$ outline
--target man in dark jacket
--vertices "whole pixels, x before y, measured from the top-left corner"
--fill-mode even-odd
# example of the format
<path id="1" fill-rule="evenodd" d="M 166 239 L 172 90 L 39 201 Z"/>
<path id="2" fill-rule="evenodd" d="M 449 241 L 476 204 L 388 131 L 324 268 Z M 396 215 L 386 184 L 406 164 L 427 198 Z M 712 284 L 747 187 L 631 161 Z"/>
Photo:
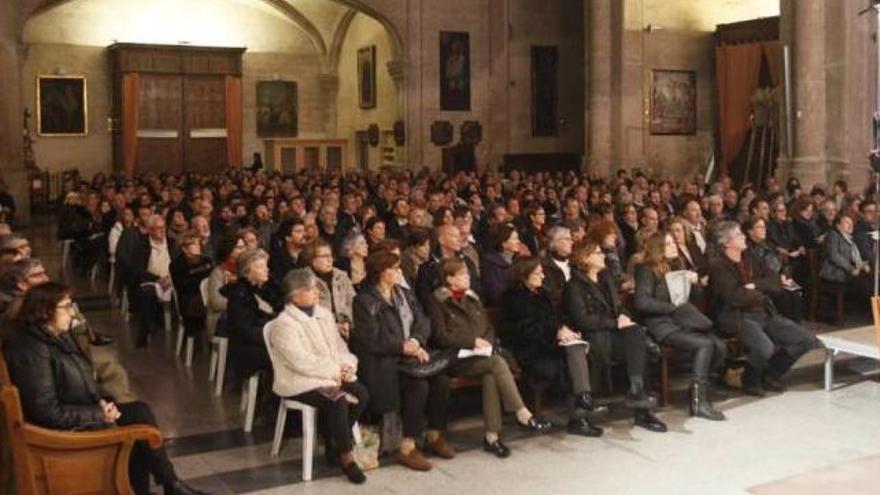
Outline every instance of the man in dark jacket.
<path id="1" fill-rule="evenodd" d="M 305 235 L 305 225 L 301 218 L 298 217 L 284 221 L 280 226 L 277 233 L 278 241 L 281 247 L 272 250 L 270 257 L 269 264 L 271 276 L 276 285 L 280 285 L 287 273 L 298 266 L 300 255 L 306 244 Z"/>
<path id="2" fill-rule="evenodd" d="M 787 281 L 783 276 L 768 271 L 763 263 L 756 263 L 749 257 L 744 255 L 747 240 L 736 222 L 720 222 L 716 228 L 719 252 L 710 264 L 710 278 L 713 283 L 714 302 L 718 312 L 717 322 L 725 329 L 735 331 L 748 350 L 746 371 L 743 376 L 743 391 L 751 395 L 763 396 L 765 387 L 775 391 L 784 391 L 781 378 L 802 355 L 818 344 L 817 340 L 801 326 L 780 315 L 767 293 L 780 290 Z"/>
<path id="3" fill-rule="evenodd" d="M 572 251 L 573 243 L 570 230 L 562 226 L 554 226 L 547 232 L 547 253 L 542 260 L 542 265 L 545 277 L 543 282 L 545 291 L 556 309 L 562 310 L 562 297 L 564 288 L 571 276 L 571 267 L 569 259 Z"/>

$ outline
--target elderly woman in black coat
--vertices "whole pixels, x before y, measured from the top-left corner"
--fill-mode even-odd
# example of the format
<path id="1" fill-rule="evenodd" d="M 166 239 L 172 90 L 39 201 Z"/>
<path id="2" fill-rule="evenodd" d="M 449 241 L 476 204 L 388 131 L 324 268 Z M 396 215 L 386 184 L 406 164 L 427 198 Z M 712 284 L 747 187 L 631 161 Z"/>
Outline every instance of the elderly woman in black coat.
<path id="1" fill-rule="evenodd" d="M 871 270 L 870 261 L 862 259 L 860 252 L 853 239 L 854 223 L 851 217 L 844 213 L 838 215 L 834 223 L 834 228 L 828 232 L 824 247 L 825 255 L 824 260 L 819 272 L 819 277 L 824 281 L 844 284 L 849 292 L 861 300 L 867 300 L 871 293 L 872 284 L 872 278 L 869 274 Z"/>
<path id="2" fill-rule="evenodd" d="M 402 276 L 399 257 L 391 252 L 379 250 L 366 259 L 367 276 L 364 287 L 354 299 L 354 326 L 350 336 L 352 347 L 359 360 L 358 376 L 371 393 L 370 412 L 375 416 L 401 412 L 403 419 L 403 437 L 397 458 L 398 462 L 414 470 L 425 471 L 432 467 L 416 447 L 415 440 L 423 434 L 427 415 L 427 445 L 436 456 L 448 459 L 455 457 L 454 449 L 444 440 L 445 418 L 449 395 L 449 378 L 442 370 L 429 376 L 420 377 L 406 372 L 402 365 L 429 365 L 432 359 L 427 346 L 431 336 L 431 326 L 414 294 L 401 286 Z"/>
<path id="3" fill-rule="evenodd" d="M 518 233 L 512 224 L 499 224 L 492 230 L 493 245 L 484 253 L 480 263 L 481 271 L 480 275 L 486 307 L 496 307 L 500 304 L 502 295 L 508 283 L 508 273 L 515 257 L 520 252 L 521 246 Z"/>
<path id="4" fill-rule="evenodd" d="M 574 405 L 568 424 L 568 432 L 586 436 L 601 436 L 602 429 L 591 425 L 585 415 L 594 409 L 591 391 L 587 357 L 588 345 L 582 340 L 582 336 L 564 325 L 550 297 L 543 286 L 544 273 L 540 258 L 531 257 L 518 260 L 513 264 L 511 285 L 504 293 L 501 304 L 499 327 L 504 329 L 501 340 L 513 353 L 518 363 L 529 376 L 554 385 L 569 382 Z"/>
<path id="5" fill-rule="evenodd" d="M 659 231 L 649 238 L 645 247 L 645 261 L 637 266 L 635 272 L 635 308 L 644 319 L 648 330 L 658 342 L 693 354 L 690 407 L 690 415 L 717 421 L 724 420 L 724 415 L 713 407 L 708 392 L 710 371 L 723 363 L 726 354 L 724 343 L 711 333 L 713 322 L 688 300 L 673 302 L 665 276 L 680 264 L 677 246 L 671 234 Z M 698 273 L 684 270 L 689 283 L 696 285 L 699 281 Z"/>
<path id="6" fill-rule="evenodd" d="M 151 408 L 143 402 L 115 403 L 112 398 L 100 396 L 95 379 L 95 372 L 89 359 L 68 332 L 75 312 L 69 287 L 51 282 L 30 289 L 25 297 L 16 323 L 19 327 L 14 336 L 3 348 L 12 380 L 19 390 L 23 412 L 27 421 L 44 428 L 67 431 L 110 429 L 116 426 L 143 424 L 157 425 Z M 164 447 L 151 448 L 145 441 L 136 441 L 132 449 L 129 464 L 129 481 L 135 494 L 145 495 L 150 493 L 150 475 L 163 487 L 166 495 L 196 495 L 202 493 L 190 487 L 178 478 Z"/>
<path id="7" fill-rule="evenodd" d="M 645 390 L 645 371 L 647 347 L 645 329 L 633 321 L 622 309 L 618 295 L 618 288 L 613 278 L 603 273 L 605 269 L 605 255 L 600 245 L 593 241 L 584 241 L 576 247 L 571 258 L 574 267 L 571 278 L 565 288 L 563 295 L 564 312 L 567 323 L 574 331 L 580 333 L 591 345 L 591 362 L 594 376 L 603 376 L 609 369 L 613 358 L 623 360 L 626 364 L 630 387 L 625 399 L 627 406 L 635 410 L 635 424 L 651 431 L 666 432 L 667 426 L 651 412 L 657 401 Z"/>
<path id="8" fill-rule="evenodd" d="M 259 371 L 272 369 L 263 334 L 263 327 L 283 309 L 284 303 L 279 288 L 270 277 L 268 263 L 269 255 L 261 249 L 253 249 L 244 252 L 238 258 L 237 263 L 238 279 L 221 289 L 221 294 L 227 298 L 227 331 L 229 338 L 229 359 L 232 366 L 237 372 L 240 378 L 246 378 Z"/>

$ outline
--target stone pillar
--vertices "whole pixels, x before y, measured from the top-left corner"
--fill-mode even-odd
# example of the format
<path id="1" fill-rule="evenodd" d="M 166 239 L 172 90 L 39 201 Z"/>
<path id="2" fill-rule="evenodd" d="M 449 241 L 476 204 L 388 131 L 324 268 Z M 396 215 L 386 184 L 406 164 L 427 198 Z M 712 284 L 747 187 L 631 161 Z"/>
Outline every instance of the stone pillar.
<path id="1" fill-rule="evenodd" d="M 792 50 L 792 57 L 794 141 L 794 151 L 791 164 L 791 175 L 798 178 L 807 189 L 814 184 L 826 182 L 829 170 L 827 151 L 828 111 L 826 92 L 826 0 L 797 0 L 790 3 Z"/>
<path id="2" fill-rule="evenodd" d="M 406 64 L 404 60 L 398 59 L 388 60 L 386 65 L 389 75 L 393 82 L 395 87 L 397 98 L 397 119 L 406 123 Z M 402 147 L 398 147 L 396 164 L 403 165 L 408 164 L 407 155 L 407 151 L 410 145 L 406 144 Z M 412 135 L 412 131 L 405 123 L 404 130 L 405 128 L 406 143 L 409 143 Z"/>
<path id="3" fill-rule="evenodd" d="M 16 2 L 6 1 L 0 3 L 0 78 L 0 116 L 0 175 L 15 198 L 18 210 L 17 219 L 21 224 L 29 222 L 30 214 L 29 185 L 23 166 L 22 125 L 22 114 L 21 47 L 19 41 Z"/>
<path id="4" fill-rule="evenodd" d="M 615 61 L 614 46 L 613 11 L 616 0 L 585 0 L 584 4 L 585 18 L 585 52 L 587 60 L 585 80 L 588 81 L 586 98 L 585 129 L 586 166 L 589 171 L 604 175 L 610 172 L 615 140 L 615 129 L 612 109 L 613 105 Z"/>
<path id="5" fill-rule="evenodd" d="M 323 111 L 326 115 L 324 119 L 324 131 L 327 137 L 335 138 L 337 131 L 337 99 L 339 84 L 339 78 L 338 74 L 330 73 L 323 73 L 318 75 L 318 84 L 322 101 L 324 102 L 323 107 Z"/>

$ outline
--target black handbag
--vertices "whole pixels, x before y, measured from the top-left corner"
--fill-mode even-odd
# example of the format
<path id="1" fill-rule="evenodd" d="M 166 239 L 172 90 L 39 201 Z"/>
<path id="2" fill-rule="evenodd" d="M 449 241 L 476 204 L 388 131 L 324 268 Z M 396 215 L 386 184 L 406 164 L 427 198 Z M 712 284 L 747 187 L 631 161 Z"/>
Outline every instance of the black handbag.
<path id="1" fill-rule="evenodd" d="M 421 363 L 415 358 L 411 357 L 400 360 L 398 364 L 398 371 L 415 378 L 429 378 L 441 373 L 447 369 L 452 363 L 454 359 L 454 355 L 446 351 L 434 350 L 429 353 L 431 359 L 426 363 Z"/>

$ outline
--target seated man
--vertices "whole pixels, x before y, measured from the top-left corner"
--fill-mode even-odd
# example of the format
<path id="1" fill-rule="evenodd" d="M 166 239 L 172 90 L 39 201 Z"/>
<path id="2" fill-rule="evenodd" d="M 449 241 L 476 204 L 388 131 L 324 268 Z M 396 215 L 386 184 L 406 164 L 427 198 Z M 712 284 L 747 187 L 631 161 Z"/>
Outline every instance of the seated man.
<path id="1" fill-rule="evenodd" d="M 747 365 L 743 378 L 743 391 L 749 395 L 763 396 L 765 387 L 775 391 L 784 391 L 781 378 L 801 356 L 820 343 L 806 329 L 781 315 L 766 292 L 781 290 L 782 276 L 766 271 L 763 263 L 754 263 L 752 258 L 742 255 L 746 249 L 746 239 L 737 222 L 724 221 L 717 223 L 716 232 L 719 254 L 711 261 L 709 270 L 718 317 L 716 322 L 724 329 L 735 331 L 748 350 Z"/>

